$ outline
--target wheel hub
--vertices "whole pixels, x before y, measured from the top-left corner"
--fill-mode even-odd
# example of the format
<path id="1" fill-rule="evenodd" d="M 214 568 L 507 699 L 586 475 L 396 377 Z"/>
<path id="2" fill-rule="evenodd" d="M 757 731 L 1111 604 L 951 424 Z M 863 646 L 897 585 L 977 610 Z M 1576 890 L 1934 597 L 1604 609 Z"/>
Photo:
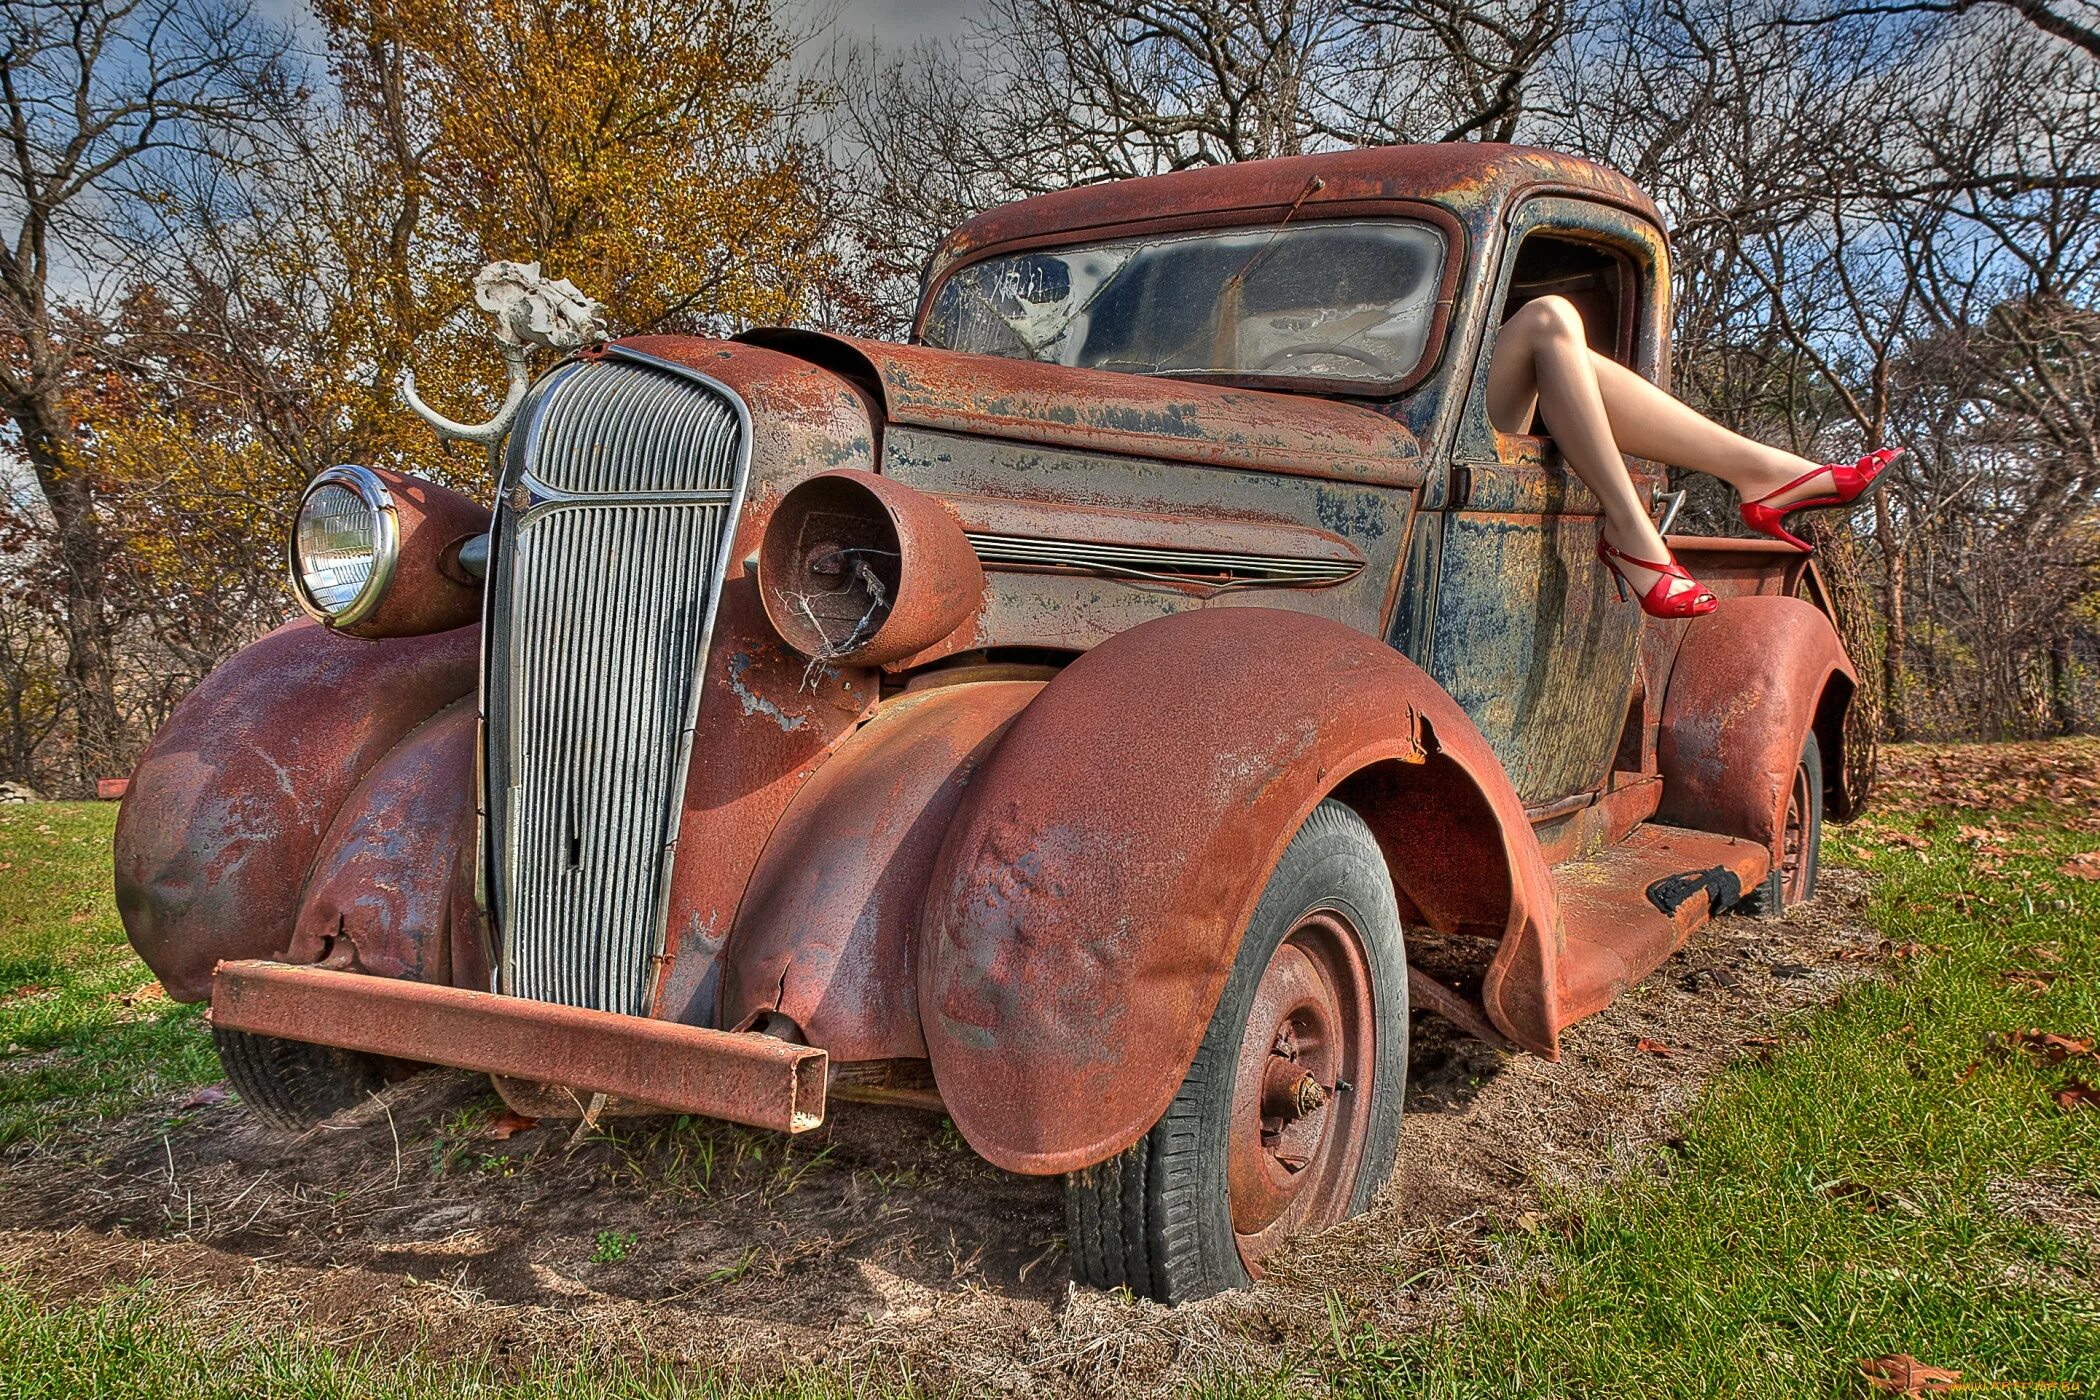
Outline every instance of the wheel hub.
<path id="1" fill-rule="evenodd" d="M 1345 1215 L 1368 1117 L 1368 1098 L 1355 1084 L 1366 1081 L 1374 1050 L 1368 973 L 1355 930 L 1338 914 L 1324 910 L 1304 917 L 1275 951 L 1254 996 L 1236 1072 L 1234 1110 L 1227 1173 L 1232 1222 L 1242 1261 L 1256 1274 L 1259 1259 L 1288 1235 L 1329 1224 Z"/>

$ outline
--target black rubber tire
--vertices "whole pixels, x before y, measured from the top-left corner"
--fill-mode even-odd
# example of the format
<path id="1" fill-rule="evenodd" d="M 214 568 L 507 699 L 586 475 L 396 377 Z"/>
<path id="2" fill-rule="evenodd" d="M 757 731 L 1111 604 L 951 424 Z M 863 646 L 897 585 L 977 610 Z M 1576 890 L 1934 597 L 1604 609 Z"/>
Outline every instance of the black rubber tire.
<path id="1" fill-rule="evenodd" d="M 1825 799 L 1823 763 L 1818 738 L 1811 732 L 1805 739 L 1794 780 L 1797 785 L 1804 781 L 1809 798 L 1805 821 L 1804 857 L 1807 868 L 1802 899 L 1790 902 L 1786 899 L 1782 870 L 1776 866 L 1759 886 L 1747 894 L 1739 905 L 1739 911 L 1757 917 L 1777 917 L 1788 908 L 1812 898 L 1818 885 L 1820 866 L 1820 843 L 1824 820 Z"/>
<path id="2" fill-rule="evenodd" d="M 1408 1064 L 1409 1005 L 1402 926 L 1385 860 L 1370 830 L 1352 808 L 1327 800 L 1312 813 L 1285 851 L 1262 896 L 1200 1048 L 1172 1104 L 1145 1137 L 1110 1161 L 1066 1177 L 1067 1236 L 1074 1281 L 1102 1289 L 1124 1288 L 1171 1305 L 1249 1284 L 1235 1244 L 1227 1187 L 1226 1146 L 1234 1073 L 1257 988 L 1278 946 L 1306 915 L 1323 908 L 1343 912 L 1359 935 L 1371 974 L 1376 1063 L 1365 1145 L 1345 1213 L 1352 1216 L 1366 1209 L 1391 1172 L 1397 1152 Z"/>
<path id="3" fill-rule="evenodd" d="M 213 1040 L 227 1079 L 244 1104 L 268 1125 L 289 1132 L 300 1132 L 363 1102 L 390 1082 L 385 1061 L 375 1056 L 303 1042 L 214 1027 Z"/>

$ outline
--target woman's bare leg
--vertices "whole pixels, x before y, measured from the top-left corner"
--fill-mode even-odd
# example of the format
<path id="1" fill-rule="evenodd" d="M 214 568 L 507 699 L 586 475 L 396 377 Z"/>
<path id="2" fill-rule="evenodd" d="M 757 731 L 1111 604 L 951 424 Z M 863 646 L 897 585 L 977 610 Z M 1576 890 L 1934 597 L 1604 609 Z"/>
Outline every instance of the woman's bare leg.
<path id="1" fill-rule="evenodd" d="M 1745 501 L 1759 499 L 1820 468 L 1821 464 L 1750 439 L 1718 425 L 1629 369 L 1588 350 L 1615 439 L 1624 453 L 1717 477 L 1732 486 Z M 1812 480 L 1788 495 L 1805 499 L 1828 488 Z"/>
<path id="2" fill-rule="evenodd" d="M 1818 464 L 1741 436 L 1711 421 L 1623 367 L 1589 350 L 1578 311 L 1565 298 L 1548 296 L 1524 304 L 1501 328 L 1487 383 L 1489 416 L 1501 431 L 1526 432 L 1535 413 L 1542 418 L 1569 465 L 1603 502 L 1606 541 L 1637 558 L 1664 560 L 1669 554 L 1632 485 L 1622 453 L 1705 472 L 1729 483 L 1747 500 L 1760 498 L 1817 469 Z M 1635 570 L 1628 581 L 1644 592 L 1658 575 L 1654 571 Z M 1787 494 L 1805 498 L 1822 489 L 1813 479 Z"/>
<path id="3" fill-rule="evenodd" d="M 1524 304 L 1500 328 L 1486 387 L 1490 419 L 1501 431 L 1526 432 L 1536 411 L 1573 471 L 1602 502 L 1605 540 L 1634 559 L 1667 560 L 1668 551 L 1636 492 L 1625 464 L 1578 314 L 1570 303 L 1559 297 L 1543 297 Z M 1657 571 L 1628 566 L 1628 584 L 1644 594 L 1661 575 Z M 1686 582 L 1672 593 L 1697 585 Z"/>

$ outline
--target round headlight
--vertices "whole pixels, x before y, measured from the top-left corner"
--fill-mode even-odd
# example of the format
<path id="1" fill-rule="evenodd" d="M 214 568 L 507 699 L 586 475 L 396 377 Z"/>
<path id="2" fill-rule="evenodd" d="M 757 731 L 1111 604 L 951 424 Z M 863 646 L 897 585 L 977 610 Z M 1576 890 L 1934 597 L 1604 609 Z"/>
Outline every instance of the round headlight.
<path id="1" fill-rule="evenodd" d="M 369 616 L 386 593 L 399 553 L 399 527 L 395 503 L 385 483 L 373 472 L 358 466 L 337 466 L 320 473 L 307 487 L 292 529 L 289 552 L 292 581 L 300 604 L 313 617 L 333 627 L 348 627 Z"/>

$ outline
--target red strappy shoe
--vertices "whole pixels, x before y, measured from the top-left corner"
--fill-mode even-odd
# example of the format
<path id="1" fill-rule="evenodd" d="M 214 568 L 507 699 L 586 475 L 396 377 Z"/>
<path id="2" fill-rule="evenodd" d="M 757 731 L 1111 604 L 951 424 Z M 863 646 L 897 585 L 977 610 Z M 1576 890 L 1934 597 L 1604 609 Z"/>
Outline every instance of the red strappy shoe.
<path id="1" fill-rule="evenodd" d="M 1660 575 L 1639 598 L 1640 607 L 1648 616 L 1666 619 L 1683 619 L 1701 616 L 1714 612 L 1718 605 L 1716 596 L 1704 588 L 1666 551 L 1666 560 L 1660 563 L 1641 559 L 1626 553 L 1604 540 L 1600 532 L 1596 547 L 1597 558 L 1612 572 L 1622 603 L 1632 591 L 1619 560 Z M 1678 580 L 1695 586 L 1671 592 L 1671 585 Z"/>
<path id="2" fill-rule="evenodd" d="M 1782 524 L 1785 516 L 1795 511 L 1850 504 L 1866 493 L 1901 454 L 1901 449 L 1884 447 L 1864 456 L 1855 464 L 1829 464 L 1802 475 L 1754 501 L 1746 501 L 1740 507 L 1741 517 L 1747 525 L 1763 534 L 1788 542 L 1804 553 L 1810 552 L 1813 546 L 1787 531 Z M 1824 472 L 1830 474 L 1834 492 L 1772 507 L 1763 503 L 1785 494 Z"/>

